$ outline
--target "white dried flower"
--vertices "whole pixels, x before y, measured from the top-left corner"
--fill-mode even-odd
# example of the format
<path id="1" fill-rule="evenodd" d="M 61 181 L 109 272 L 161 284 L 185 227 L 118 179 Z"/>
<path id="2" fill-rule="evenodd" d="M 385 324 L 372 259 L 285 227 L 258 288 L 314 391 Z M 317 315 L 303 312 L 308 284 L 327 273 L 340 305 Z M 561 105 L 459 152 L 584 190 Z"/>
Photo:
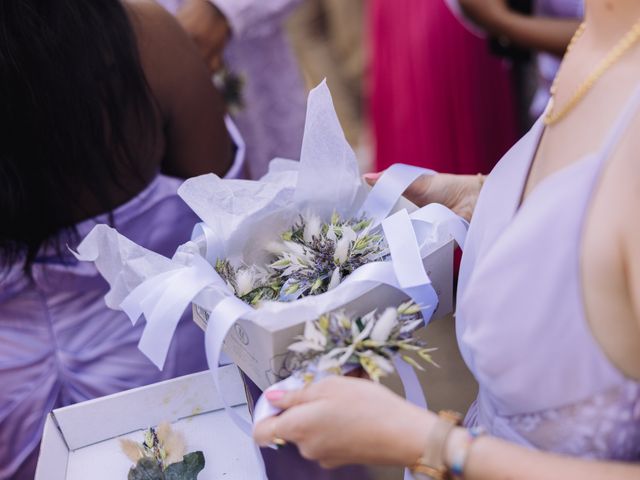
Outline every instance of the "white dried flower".
<path id="1" fill-rule="evenodd" d="M 256 274 L 252 268 L 246 268 L 238 271 L 236 275 L 236 286 L 237 288 L 236 295 L 241 297 L 247 294 L 253 290 L 256 282 Z"/>
<path id="2" fill-rule="evenodd" d="M 339 285 L 341 281 L 341 277 L 340 270 L 339 268 L 335 268 L 333 272 L 329 283 L 327 289 L 329 291 L 333 289 Z"/>
<path id="3" fill-rule="evenodd" d="M 422 321 L 420 313 L 414 309 L 412 304 L 407 303 L 398 308 L 404 311 L 414 312 L 410 314 L 398 314 L 397 308 L 387 308 L 380 315 L 373 311 L 361 317 L 353 317 L 342 311 L 323 315 L 315 321 L 306 322 L 304 335 L 299 341 L 291 346 L 291 365 L 300 365 L 299 374 L 312 376 L 319 371 L 344 372 L 357 365 L 363 368 L 374 381 L 378 381 L 393 370 L 392 357 L 399 354 L 416 368 L 421 368 L 410 355 L 418 355 L 421 360 L 436 365 L 430 355 L 432 351 L 424 342 L 412 335 L 414 327 L 417 328 Z"/>
<path id="4" fill-rule="evenodd" d="M 358 235 L 350 226 L 346 225 L 342 227 L 342 237 L 343 239 L 347 239 L 349 243 L 354 242 L 355 242 L 358 237 Z"/>
<path id="5" fill-rule="evenodd" d="M 309 215 L 306 219 L 303 235 L 303 240 L 308 244 L 312 242 L 314 238 L 319 238 L 321 234 L 322 230 L 322 224 L 321 220 L 318 216 L 314 215 Z"/>
<path id="6" fill-rule="evenodd" d="M 329 241 L 336 242 L 337 240 L 337 236 L 334 223 L 327 226 L 327 232 L 326 236 Z"/>
<path id="7" fill-rule="evenodd" d="M 397 323 L 398 319 L 396 308 L 387 308 L 378 319 L 373 328 L 370 336 L 371 340 L 381 343 L 386 342 L 390 335 L 392 330 Z"/>
<path id="8" fill-rule="evenodd" d="M 334 256 L 334 260 L 337 265 L 341 265 L 345 263 L 347 259 L 349 254 L 349 250 L 350 242 L 349 238 L 342 237 L 336 244 Z"/>

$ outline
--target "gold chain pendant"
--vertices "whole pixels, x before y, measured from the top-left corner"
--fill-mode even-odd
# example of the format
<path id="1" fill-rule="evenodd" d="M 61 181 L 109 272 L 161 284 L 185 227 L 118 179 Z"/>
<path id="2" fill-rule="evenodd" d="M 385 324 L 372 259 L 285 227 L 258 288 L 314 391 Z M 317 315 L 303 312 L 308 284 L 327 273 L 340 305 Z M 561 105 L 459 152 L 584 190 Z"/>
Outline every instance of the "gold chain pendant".
<path id="1" fill-rule="evenodd" d="M 555 124 L 561 120 L 577 106 L 595 85 L 599 79 L 631 49 L 640 39 L 640 21 L 638 21 L 626 35 L 620 40 L 600 63 L 597 67 L 578 87 L 571 98 L 560 110 L 556 111 L 554 104 L 557 91 L 558 77 L 557 75 L 550 90 L 552 98 L 549 111 L 545 117 L 544 122 L 547 126 Z M 582 23 L 574 35 L 567 48 L 566 55 L 570 52 L 576 42 L 582 35 L 586 28 L 586 24 Z"/>

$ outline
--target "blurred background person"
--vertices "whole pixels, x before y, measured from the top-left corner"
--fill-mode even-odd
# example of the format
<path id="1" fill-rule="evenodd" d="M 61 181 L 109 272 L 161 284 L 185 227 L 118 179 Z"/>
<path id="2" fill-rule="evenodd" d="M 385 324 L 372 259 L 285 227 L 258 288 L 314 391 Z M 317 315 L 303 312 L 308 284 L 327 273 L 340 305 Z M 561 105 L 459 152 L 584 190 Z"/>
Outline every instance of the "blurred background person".
<path id="1" fill-rule="evenodd" d="M 299 159 L 305 118 L 305 91 L 300 73 L 284 30 L 283 21 L 300 0 L 158 0 L 162 5 L 177 16 L 178 20 L 197 45 L 212 74 L 220 71 L 225 65 L 241 78 L 243 85 L 241 91 L 243 107 L 233 115 L 246 144 L 247 161 L 246 166 L 248 178 L 257 179 L 267 172 L 269 162 L 276 157 Z"/>
<path id="2" fill-rule="evenodd" d="M 561 59 L 584 14 L 584 0 L 532 0 L 534 15 L 525 15 L 512 8 L 506 0 L 460 0 L 460 5 L 466 14 L 478 25 L 485 29 L 491 35 L 497 38 L 502 45 L 514 45 L 538 52 L 536 59 L 535 93 L 530 108 L 530 115 L 533 120 L 541 115 L 549 99 L 551 86 L 559 67 Z"/>
<path id="3" fill-rule="evenodd" d="M 356 150 L 363 145 L 364 126 L 363 76 L 368 55 L 364 39 L 364 24 L 365 0 L 305 0 L 293 13 L 288 21 L 288 31 L 308 89 L 315 87 L 326 77 L 335 106 L 347 139 Z"/>
<path id="4" fill-rule="evenodd" d="M 371 97 L 370 101 L 375 148 L 375 168 L 382 170 L 395 163 L 406 163 L 444 171 L 473 174 L 489 172 L 500 157 L 515 140 L 518 132 L 513 88 L 508 64 L 490 54 L 486 42 L 467 30 L 450 11 L 444 0 L 399 0 L 395 1 L 371 0 L 369 17 L 372 48 Z"/>
<path id="5" fill-rule="evenodd" d="M 78 263 L 69 251 L 98 223 L 110 223 L 132 241 L 169 257 L 188 237 L 197 218 L 177 195 L 180 179 L 213 171 L 223 177 L 232 165 L 232 146 L 223 122 L 223 100 L 213 86 L 196 48 L 175 20 L 152 1 L 139 0 L 125 6 L 118 0 L 60 0 L 52 3 L 35 0 L 5 0 L 0 3 L 0 231 L 0 449 L 0 480 L 32 480 L 45 418 L 51 409 L 205 369 L 203 335 L 188 316 L 182 320 L 162 373 L 137 348 L 143 325 L 133 327 L 124 313 L 108 309 L 103 300 L 110 288 L 92 264 Z"/>

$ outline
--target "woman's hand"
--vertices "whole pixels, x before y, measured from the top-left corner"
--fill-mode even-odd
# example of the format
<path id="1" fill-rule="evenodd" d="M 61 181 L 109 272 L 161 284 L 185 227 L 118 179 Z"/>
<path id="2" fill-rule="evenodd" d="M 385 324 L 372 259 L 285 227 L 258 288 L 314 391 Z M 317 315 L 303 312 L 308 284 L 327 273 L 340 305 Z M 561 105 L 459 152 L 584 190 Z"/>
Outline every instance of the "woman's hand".
<path id="1" fill-rule="evenodd" d="M 207 0 L 187 0 L 176 15 L 179 22 L 199 48 L 204 59 L 211 72 L 217 72 L 223 65 L 223 55 L 224 49 L 231 34 L 231 30 L 226 18 L 213 3 Z"/>
<path id="2" fill-rule="evenodd" d="M 424 175 L 420 177 L 405 191 L 404 196 L 419 207 L 432 203 L 439 203 L 447 207 L 465 219 L 470 220 L 473 214 L 477 200 L 483 184 L 483 177 L 475 175 L 462 175 L 438 174 L 436 175 Z M 370 185 L 374 185 L 380 177 L 382 173 L 366 174 L 364 178 Z"/>
<path id="3" fill-rule="evenodd" d="M 266 393 L 267 399 L 275 406 L 286 410 L 281 415 L 263 421 L 256 426 L 254 434 L 256 441 L 262 445 L 271 444 L 277 438 L 297 444 L 304 458 L 318 461 L 323 466 L 329 468 L 347 464 L 412 465 L 421 455 L 431 426 L 435 420 L 434 414 L 414 406 L 384 387 L 370 381 L 354 378 L 330 377 L 299 391 L 290 392 L 278 391 Z"/>

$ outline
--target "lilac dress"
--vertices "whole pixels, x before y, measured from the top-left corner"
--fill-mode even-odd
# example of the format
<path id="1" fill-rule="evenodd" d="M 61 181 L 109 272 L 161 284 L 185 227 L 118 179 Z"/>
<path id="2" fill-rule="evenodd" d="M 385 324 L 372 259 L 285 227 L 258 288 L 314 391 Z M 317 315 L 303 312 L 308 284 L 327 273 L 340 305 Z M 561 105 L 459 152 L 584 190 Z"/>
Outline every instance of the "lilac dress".
<path id="1" fill-rule="evenodd" d="M 457 320 L 457 336 L 464 358 L 480 384 L 479 397 L 468 414 L 467 423 L 482 425 L 493 435 L 528 447 L 585 458 L 640 462 L 640 383 L 627 378 L 611 363 L 593 336 L 586 319 L 581 289 L 580 260 L 583 227 L 590 202 L 609 157 L 622 136 L 627 134 L 630 121 L 640 110 L 640 88 L 611 130 L 601 149 L 566 167 L 542 181 L 519 208 L 528 172 L 544 128 L 540 119 L 528 134 L 508 152 L 487 180 L 476 207 L 461 268 Z"/>
<path id="2" fill-rule="evenodd" d="M 53 252 L 42 251 L 35 263 L 31 281 L 18 267 L 3 273 L 0 284 L 0 480 L 29 480 L 33 478 L 40 439 L 46 414 L 52 409 L 206 368 L 203 334 L 189 318 L 183 318 L 163 372 L 159 371 L 137 348 L 143 325 L 133 327 L 125 314 L 107 309 L 103 298 L 110 288 L 90 262 L 78 263 L 70 253 L 61 258 Z M 115 225 L 121 233 L 139 244 L 168 256 L 173 254 L 178 245 L 188 240 L 193 226 L 199 220 L 175 193 L 181 181 L 160 175 L 144 191 L 114 212 Z M 81 237 L 87 234 L 95 224 L 109 222 L 105 215 L 82 223 L 78 227 Z"/>

